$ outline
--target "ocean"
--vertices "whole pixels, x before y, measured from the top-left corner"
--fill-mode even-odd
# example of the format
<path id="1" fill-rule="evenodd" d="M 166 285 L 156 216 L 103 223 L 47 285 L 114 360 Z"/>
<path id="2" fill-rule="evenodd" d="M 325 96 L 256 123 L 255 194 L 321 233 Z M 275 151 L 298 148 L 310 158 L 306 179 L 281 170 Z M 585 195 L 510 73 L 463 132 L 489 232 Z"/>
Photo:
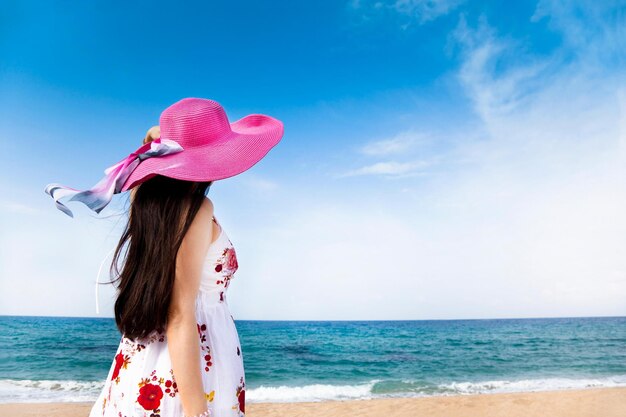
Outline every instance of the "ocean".
<path id="1" fill-rule="evenodd" d="M 235 321 L 240 337 L 246 375 L 246 402 L 281 402 L 423 396 L 549 390 L 576 388 L 626 386 L 626 317 L 605 317 L 601 318 L 570 318 L 412 321 Z M 113 360 L 120 338 L 113 319 L 0 316 L 0 402 L 67 401 L 91 401 L 96 399 Z"/>

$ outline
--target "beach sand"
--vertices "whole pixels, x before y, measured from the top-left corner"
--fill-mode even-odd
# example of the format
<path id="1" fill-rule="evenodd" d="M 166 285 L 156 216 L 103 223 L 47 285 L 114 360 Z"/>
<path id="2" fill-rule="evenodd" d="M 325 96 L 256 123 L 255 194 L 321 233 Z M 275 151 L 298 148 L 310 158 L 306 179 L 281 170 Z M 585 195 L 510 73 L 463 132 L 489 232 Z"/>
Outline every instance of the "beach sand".
<path id="1" fill-rule="evenodd" d="M 289 403 L 248 403 L 246 407 L 246 417 L 253 417 L 416 417 L 420 416 L 437 417 L 599 417 L 626 417 L 626 388 L 599 388 L 601 389 L 567 390 L 526 393 L 487 394 L 439 397 L 337 401 Z M 87 417 L 91 407 L 90 403 L 31 403 L 27 404 L 0 404 L 0 417 Z"/>

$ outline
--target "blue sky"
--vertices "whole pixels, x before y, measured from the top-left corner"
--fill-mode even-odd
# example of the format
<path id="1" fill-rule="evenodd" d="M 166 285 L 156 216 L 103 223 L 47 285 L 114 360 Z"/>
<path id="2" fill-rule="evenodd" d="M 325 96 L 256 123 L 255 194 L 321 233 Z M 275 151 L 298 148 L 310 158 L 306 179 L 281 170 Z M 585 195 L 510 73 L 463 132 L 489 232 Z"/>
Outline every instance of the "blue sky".
<path id="1" fill-rule="evenodd" d="M 16 2 L 4 6 L 0 16 L 0 171 L 0 314 L 94 315 L 93 282 L 100 263 L 119 238 L 127 196 L 121 195 L 97 217 L 73 202 L 74 220 L 61 213 L 42 189 L 52 181 L 83 190 L 98 182 L 106 168 L 136 149 L 163 109 L 184 97 L 207 97 L 221 102 L 232 122 L 250 113 L 266 113 L 284 121 L 285 137 L 262 161 L 243 174 L 215 183 L 210 192 L 217 214 L 238 252 L 241 265 L 228 295 L 236 319 L 419 319 L 607 315 L 626 315 L 626 160 L 626 8 L 624 2 L 548 2 L 402 1 L 392 2 L 199 2 L 176 6 L 165 2 L 102 3 Z M 101 288 L 101 316 L 112 314 L 113 290 Z"/>

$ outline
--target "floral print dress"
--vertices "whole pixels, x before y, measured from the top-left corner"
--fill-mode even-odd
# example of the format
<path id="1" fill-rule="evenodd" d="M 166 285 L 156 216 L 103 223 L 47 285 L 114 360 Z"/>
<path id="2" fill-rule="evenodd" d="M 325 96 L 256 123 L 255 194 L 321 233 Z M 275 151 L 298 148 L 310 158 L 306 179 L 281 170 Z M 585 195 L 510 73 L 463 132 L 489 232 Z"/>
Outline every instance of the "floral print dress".
<path id="1" fill-rule="evenodd" d="M 212 218 L 220 228 L 219 237 L 210 245 L 204 267 L 198 296 L 196 300 L 196 316 L 201 369 L 206 400 L 212 417 L 243 417 L 245 410 L 245 378 L 241 346 L 233 317 L 229 311 L 226 294 L 229 284 L 238 265 L 234 247 L 217 220 Z M 154 331 L 147 339 L 132 341 L 122 337 L 103 389 L 92 409 L 89 417 L 181 417 L 183 413 L 179 392 L 169 357 L 166 334 Z"/>

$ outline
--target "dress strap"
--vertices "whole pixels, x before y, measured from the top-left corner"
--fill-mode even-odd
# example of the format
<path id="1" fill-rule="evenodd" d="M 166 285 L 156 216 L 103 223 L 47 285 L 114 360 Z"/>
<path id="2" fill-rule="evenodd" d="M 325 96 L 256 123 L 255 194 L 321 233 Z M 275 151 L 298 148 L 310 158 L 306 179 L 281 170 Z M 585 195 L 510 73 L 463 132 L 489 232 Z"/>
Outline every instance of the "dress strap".
<path id="1" fill-rule="evenodd" d="M 102 261 L 99 268 L 95 283 L 95 287 L 96 309 L 96 314 L 99 314 L 99 285 L 102 284 L 108 283 L 109 282 L 105 282 L 101 283 L 99 280 L 102 268 L 103 268 L 104 264 L 104 263 L 109 256 L 116 248 L 115 246 L 114 246 L 105 257 Z"/>

